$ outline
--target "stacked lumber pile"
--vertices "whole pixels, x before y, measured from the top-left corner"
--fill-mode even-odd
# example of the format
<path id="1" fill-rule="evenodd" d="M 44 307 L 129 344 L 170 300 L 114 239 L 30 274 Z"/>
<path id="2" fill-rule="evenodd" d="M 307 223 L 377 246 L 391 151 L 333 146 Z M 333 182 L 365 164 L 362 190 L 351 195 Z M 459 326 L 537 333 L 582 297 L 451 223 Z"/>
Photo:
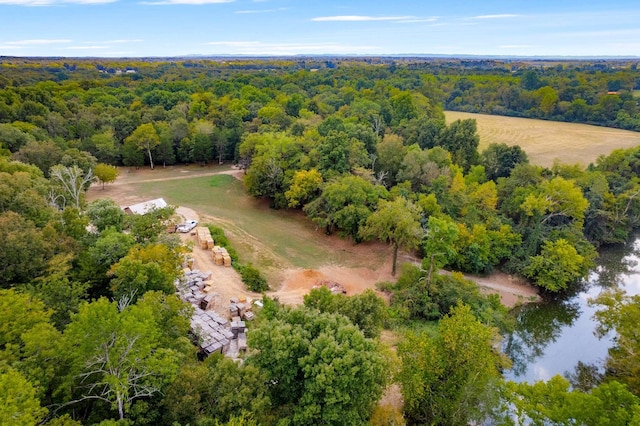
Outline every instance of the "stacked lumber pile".
<path id="1" fill-rule="evenodd" d="M 195 227 L 196 238 L 197 242 L 201 249 L 210 250 L 214 248 L 214 241 L 210 233 L 210 230 L 206 227 Z"/>
<path id="2" fill-rule="evenodd" d="M 215 264 L 219 266 L 231 267 L 231 258 L 226 249 L 226 248 L 218 246 L 213 246 L 212 251 L 212 258 Z"/>
<path id="3" fill-rule="evenodd" d="M 232 331 L 227 328 L 228 321 L 215 313 L 211 311 L 206 311 L 196 308 L 194 314 L 191 319 L 191 329 L 197 337 L 203 352 L 207 355 L 217 352 L 224 354 L 228 351 L 232 339 L 236 336 Z"/>
<path id="4" fill-rule="evenodd" d="M 237 297 L 231 297 L 229 307 L 229 312 L 232 318 L 236 317 L 243 320 L 248 321 L 253 320 L 255 316 L 252 310 L 252 304 L 250 299 L 248 300 L 244 297 L 239 298 Z"/>
<path id="5" fill-rule="evenodd" d="M 229 321 L 210 309 L 214 307 L 218 294 L 213 290 L 214 286 L 211 280 L 211 272 L 201 272 L 197 270 L 184 270 L 184 279 L 175 281 L 178 293 L 182 299 L 194 305 L 195 309 L 191 321 L 191 331 L 197 338 L 200 347 L 206 356 L 216 351 L 227 355 L 231 346 L 239 347 L 237 340 L 239 330 L 236 325 L 236 333 L 229 328 Z"/>

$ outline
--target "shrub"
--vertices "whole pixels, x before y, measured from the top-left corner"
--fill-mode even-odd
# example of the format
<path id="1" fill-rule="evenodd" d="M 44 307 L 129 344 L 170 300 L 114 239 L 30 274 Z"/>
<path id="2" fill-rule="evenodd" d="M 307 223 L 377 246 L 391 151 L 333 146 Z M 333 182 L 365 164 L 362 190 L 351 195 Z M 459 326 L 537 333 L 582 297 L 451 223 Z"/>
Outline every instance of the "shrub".
<path id="1" fill-rule="evenodd" d="M 267 282 L 258 269 L 254 268 L 251 264 L 246 264 L 248 265 L 241 266 L 238 270 L 241 276 L 242 280 L 249 289 L 254 292 L 263 292 L 269 289 L 268 283 Z"/>

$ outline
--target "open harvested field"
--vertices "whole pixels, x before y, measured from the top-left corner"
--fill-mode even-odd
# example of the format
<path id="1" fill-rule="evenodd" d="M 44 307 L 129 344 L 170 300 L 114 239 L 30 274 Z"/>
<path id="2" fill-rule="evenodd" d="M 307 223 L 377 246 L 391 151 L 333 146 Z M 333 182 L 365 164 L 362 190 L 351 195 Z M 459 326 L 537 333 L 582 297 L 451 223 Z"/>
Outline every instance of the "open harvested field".
<path id="1" fill-rule="evenodd" d="M 640 133 L 616 129 L 580 124 L 556 122 L 541 120 L 449 111 L 445 112 L 447 123 L 460 119 L 476 119 L 480 138 L 480 151 L 492 143 L 505 143 L 509 145 L 518 145 L 525 150 L 529 156 L 530 162 L 547 167 L 551 166 L 556 158 L 565 163 L 587 165 L 592 162 L 600 155 L 605 155 L 618 148 L 630 148 L 640 145 Z"/>

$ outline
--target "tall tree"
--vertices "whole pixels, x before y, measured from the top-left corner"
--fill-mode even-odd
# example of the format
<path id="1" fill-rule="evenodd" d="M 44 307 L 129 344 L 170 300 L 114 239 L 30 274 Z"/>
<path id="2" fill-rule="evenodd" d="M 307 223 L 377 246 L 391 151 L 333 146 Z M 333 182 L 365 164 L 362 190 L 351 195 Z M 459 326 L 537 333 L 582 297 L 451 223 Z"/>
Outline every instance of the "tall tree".
<path id="1" fill-rule="evenodd" d="M 98 163 L 94 169 L 94 173 L 96 178 L 102 185 L 103 191 L 105 183 L 109 183 L 114 182 L 117 178 L 119 174 L 118 169 L 114 166 L 102 163 Z"/>
<path id="2" fill-rule="evenodd" d="M 319 197 L 305 205 L 304 210 L 315 223 L 324 228 L 328 234 L 332 232 L 337 228 L 340 234 L 353 238 L 356 243 L 362 241 L 360 231 L 380 199 L 388 197 L 386 189 L 379 185 L 374 185 L 360 176 L 346 175 L 327 184 Z"/>
<path id="3" fill-rule="evenodd" d="M 403 361 L 399 376 L 405 403 L 405 415 L 409 425 L 437 424 L 454 426 L 473 423 L 483 423 L 494 406 L 499 402 L 497 382 L 500 378 L 499 368 L 504 362 L 491 346 L 496 332 L 481 323 L 473 316 L 469 307 L 465 305 L 459 305 L 451 310 L 451 314 L 439 321 L 437 337 L 432 338 L 422 335 L 409 334 L 398 346 L 398 352 Z"/>
<path id="4" fill-rule="evenodd" d="M 422 237 L 422 231 L 419 221 L 419 215 L 417 207 L 409 201 L 401 197 L 399 197 L 392 201 L 380 200 L 377 210 L 367 218 L 365 226 L 359 231 L 362 238 L 367 239 L 376 238 L 382 241 L 387 241 L 393 245 L 393 252 L 392 275 L 395 275 L 397 262 L 398 251 L 400 247 L 407 249 L 413 249 L 417 247 Z"/>
<path id="5" fill-rule="evenodd" d="M 154 166 L 152 154 L 152 150 L 160 144 L 160 138 L 153 124 L 149 123 L 145 123 L 137 127 L 130 136 L 126 138 L 125 145 L 128 142 L 136 147 L 140 151 L 146 152 L 150 163 L 150 168 L 153 170 Z"/>
<path id="6" fill-rule="evenodd" d="M 361 331 L 341 315 L 322 313 L 306 308 L 281 308 L 249 333 L 249 344 L 256 352 L 246 361 L 250 365 L 255 365 L 267 374 L 267 381 L 274 406 L 280 409 L 282 417 L 287 417 L 292 425 L 326 424 L 339 425 L 366 424 L 388 380 L 388 366 L 385 355 L 375 341 L 365 338 Z"/>
<path id="7" fill-rule="evenodd" d="M 183 424 L 203 424 L 214 420 L 222 422 L 227 421 L 235 415 L 243 411 L 253 413 L 256 418 L 266 418 L 270 408 L 270 404 L 265 373 L 254 366 L 248 365 L 241 365 L 228 358 L 218 354 L 213 354 L 201 363 L 189 363 L 183 366 L 176 378 L 168 387 L 162 405 L 166 408 L 165 415 L 168 421 Z"/>
<path id="8" fill-rule="evenodd" d="M 30 382 L 16 370 L 6 366 L 0 365 L 0 424 L 19 426 L 29 426 L 39 424 L 47 414 L 48 410 L 40 406 L 40 403 L 35 394 L 34 388 Z"/>
<path id="9" fill-rule="evenodd" d="M 51 179 L 57 183 L 62 188 L 62 192 L 70 197 L 73 202 L 76 209 L 80 210 L 82 198 L 82 196 L 90 183 L 95 179 L 92 169 L 85 173 L 77 166 L 70 166 L 56 165 L 51 168 L 50 173 Z M 64 207 L 66 202 L 61 206 Z"/>
<path id="10" fill-rule="evenodd" d="M 438 140 L 438 145 L 443 147 L 452 154 L 453 162 L 462 167 L 467 172 L 472 165 L 478 164 L 479 159 L 479 155 L 477 150 L 479 142 L 479 137 L 477 133 L 477 125 L 475 119 L 467 119 L 465 120 L 457 120 L 452 123 L 442 131 Z"/>
<path id="11" fill-rule="evenodd" d="M 94 302 L 83 304 L 64 332 L 65 356 L 68 360 L 70 368 L 62 389 L 67 393 L 67 404 L 74 404 L 92 401 L 101 401 L 107 403 L 111 409 L 115 410 L 120 419 L 124 419 L 134 401 L 155 396 L 176 374 L 183 355 L 174 350 L 160 345 L 162 332 L 155 319 L 153 310 L 148 306 L 140 305 L 123 306 L 102 298 Z"/>

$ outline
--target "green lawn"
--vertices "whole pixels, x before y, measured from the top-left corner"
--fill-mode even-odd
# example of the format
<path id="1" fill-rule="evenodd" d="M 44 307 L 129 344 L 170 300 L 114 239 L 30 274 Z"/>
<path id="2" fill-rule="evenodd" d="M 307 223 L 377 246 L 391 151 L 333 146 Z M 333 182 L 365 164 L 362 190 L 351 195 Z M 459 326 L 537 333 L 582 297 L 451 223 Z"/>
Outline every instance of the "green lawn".
<path id="1" fill-rule="evenodd" d="M 217 175 L 205 177 L 196 177 L 185 179 L 131 183 L 136 192 L 146 194 L 149 198 L 162 197 L 171 204 L 184 206 L 194 209 L 202 215 L 214 218 L 213 223 L 225 230 L 243 262 L 251 262 L 262 269 L 281 269 L 292 266 L 306 268 L 316 268 L 322 265 L 335 264 L 350 266 L 372 266 L 359 263 L 359 259 L 350 257 L 348 251 L 336 250 L 336 237 L 328 237 L 299 211 L 274 210 L 269 208 L 267 202 L 247 196 L 242 182 L 229 175 Z"/>

